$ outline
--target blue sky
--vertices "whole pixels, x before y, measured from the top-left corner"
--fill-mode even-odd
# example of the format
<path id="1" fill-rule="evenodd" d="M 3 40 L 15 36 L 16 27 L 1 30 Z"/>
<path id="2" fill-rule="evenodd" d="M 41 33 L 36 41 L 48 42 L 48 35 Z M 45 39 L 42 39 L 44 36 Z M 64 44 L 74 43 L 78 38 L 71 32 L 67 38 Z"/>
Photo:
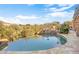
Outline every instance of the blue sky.
<path id="1" fill-rule="evenodd" d="M 55 21 L 59 21 L 61 23 L 65 22 L 63 21 L 68 21 L 73 20 L 74 8 L 75 10 L 76 5 L 74 4 L 0 4 L 0 20 L 11 23 L 22 24 L 42 24 L 51 22 Z"/>

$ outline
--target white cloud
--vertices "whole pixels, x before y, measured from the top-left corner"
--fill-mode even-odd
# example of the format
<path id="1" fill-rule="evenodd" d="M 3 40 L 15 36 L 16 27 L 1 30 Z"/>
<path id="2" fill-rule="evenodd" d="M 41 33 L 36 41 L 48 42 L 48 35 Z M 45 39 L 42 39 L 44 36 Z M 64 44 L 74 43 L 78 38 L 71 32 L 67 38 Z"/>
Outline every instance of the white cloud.
<path id="1" fill-rule="evenodd" d="M 3 21 L 8 23 L 21 24 L 38 24 L 39 22 L 39 20 L 38 19 L 42 17 L 33 16 L 35 15 L 29 16 L 18 15 L 16 16 L 11 18 L 1 17 L 0 16 L 0 21 Z"/>
<path id="2" fill-rule="evenodd" d="M 56 17 L 61 17 L 72 16 L 74 12 L 73 11 L 69 12 L 65 11 L 63 12 L 58 12 L 50 13 L 47 15 L 51 16 Z"/>
<path id="3" fill-rule="evenodd" d="M 14 18 L 12 18 L 0 17 L 0 21 L 3 21 L 9 23 L 10 23 L 14 24 L 12 23 L 16 24 L 14 23 L 19 24 L 23 21 L 18 19 L 17 19 L 13 17 Z"/>
<path id="4" fill-rule="evenodd" d="M 4 17 L 0 17 L 0 21 L 3 21 L 1 20 L 6 21 Z"/>
<path id="5" fill-rule="evenodd" d="M 72 20 L 73 15 L 74 11 L 70 11 L 70 12 L 65 11 L 63 12 L 52 12 L 46 15 L 39 17 L 31 15 L 33 16 L 30 16 L 18 15 L 12 18 L 10 18 L 0 17 L 0 20 L 10 23 L 23 24 L 41 24 L 55 21 L 64 22 L 65 21 Z"/>
<path id="6" fill-rule="evenodd" d="M 27 4 L 27 6 L 34 6 L 36 4 Z"/>
<path id="7" fill-rule="evenodd" d="M 73 6 L 75 5 L 68 5 L 67 7 L 67 5 L 57 10 L 54 11 L 63 11 L 72 7 Z"/>
<path id="8" fill-rule="evenodd" d="M 36 19 L 40 17 L 38 17 L 33 15 L 31 16 L 27 16 L 21 15 L 17 15 L 16 18 L 19 19 Z"/>
<path id="9" fill-rule="evenodd" d="M 60 7 L 66 7 L 69 6 L 69 4 L 58 4 L 58 6 L 60 6 Z M 71 5 L 71 4 L 70 5 Z"/>
<path id="10" fill-rule="evenodd" d="M 58 22 L 63 23 L 65 21 L 71 21 L 73 18 L 74 11 L 70 11 L 70 12 L 65 11 L 63 12 L 53 12 L 48 14 L 48 16 L 49 18 L 54 20 L 55 21 L 60 21 Z"/>
<path id="11" fill-rule="evenodd" d="M 14 19 L 6 18 L 4 17 L 0 17 L 0 21 L 2 21 L 10 23 L 16 23 L 16 20 Z"/>
<path id="12" fill-rule="evenodd" d="M 55 5 L 53 4 L 45 4 L 46 7 L 49 7 Z"/>
<path id="13" fill-rule="evenodd" d="M 49 7 L 49 8 L 46 8 L 44 9 L 45 12 L 48 12 L 48 14 L 46 15 L 49 19 L 52 19 L 52 21 L 59 21 L 59 22 L 64 22 L 64 21 L 72 20 L 73 19 L 74 10 L 71 10 L 71 9 L 69 11 L 66 10 L 74 6 L 74 4 L 57 4 L 56 6 L 57 6 L 57 7 Z M 49 6 L 51 6 L 50 4 Z M 58 7 L 59 7 L 59 8 Z"/>
<path id="14" fill-rule="evenodd" d="M 53 8 L 48 8 L 47 11 L 51 11 L 56 12 L 63 11 L 72 7 L 73 6 L 75 5 L 73 4 L 59 4 L 58 6 L 62 8 L 51 7 Z M 46 9 L 45 8 L 45 10 L 46 10 Z"/>

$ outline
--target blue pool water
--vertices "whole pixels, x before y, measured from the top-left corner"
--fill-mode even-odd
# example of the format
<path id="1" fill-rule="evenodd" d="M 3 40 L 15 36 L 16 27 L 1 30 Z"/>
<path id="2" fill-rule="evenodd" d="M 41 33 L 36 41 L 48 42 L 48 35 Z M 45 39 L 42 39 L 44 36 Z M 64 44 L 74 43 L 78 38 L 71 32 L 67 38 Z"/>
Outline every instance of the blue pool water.
<path id="1" fill-rule="evenodd" d="M 7 51 L 31 51 L 44 50 L 48 50 L 46 49 L 57 47 L 61 45 L 61 43 L 59 39 L 57 37 L 53 36 L 54 37 L 42 37 L 35 39 L 28 39 L 20 38 L 19 40 L 12 42 L 8 43 L 8 45 L 6 49 L 4 50 Z"/>

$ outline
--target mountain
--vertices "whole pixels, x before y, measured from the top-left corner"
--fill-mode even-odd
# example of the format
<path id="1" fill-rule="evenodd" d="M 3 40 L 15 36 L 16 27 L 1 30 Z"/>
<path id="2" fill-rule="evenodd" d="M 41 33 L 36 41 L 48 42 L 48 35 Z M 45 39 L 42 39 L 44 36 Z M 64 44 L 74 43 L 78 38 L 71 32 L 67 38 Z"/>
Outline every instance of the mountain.
<path id="1" fill-rule="evenodd" d="M 5 21 L 0 21 L 0 25 L 1 24 L 8 26 L 12 24 L 11 23 L 3 22 Z"/>

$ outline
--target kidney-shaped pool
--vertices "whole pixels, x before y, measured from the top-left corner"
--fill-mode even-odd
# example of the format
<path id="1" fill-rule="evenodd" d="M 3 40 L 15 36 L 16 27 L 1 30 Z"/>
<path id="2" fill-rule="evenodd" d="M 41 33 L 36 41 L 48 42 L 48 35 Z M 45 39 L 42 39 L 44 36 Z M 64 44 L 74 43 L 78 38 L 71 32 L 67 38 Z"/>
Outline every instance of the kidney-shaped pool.
<path id="1" fill-rule="evenodd" d="M 5 51 L 33 51 L 42 50 L 46 50 L 52 48 L 54 48 L 66 43 L 66 40 L 63 36 L 59 37 L 51 36 L 53 37 L 49 36 L 51 37 L 41 37 L 34 39 L 35 38 L 29 39 L 21 38 L 13 42 L 9 42 L 7 48 L 6 47 Z"/>

